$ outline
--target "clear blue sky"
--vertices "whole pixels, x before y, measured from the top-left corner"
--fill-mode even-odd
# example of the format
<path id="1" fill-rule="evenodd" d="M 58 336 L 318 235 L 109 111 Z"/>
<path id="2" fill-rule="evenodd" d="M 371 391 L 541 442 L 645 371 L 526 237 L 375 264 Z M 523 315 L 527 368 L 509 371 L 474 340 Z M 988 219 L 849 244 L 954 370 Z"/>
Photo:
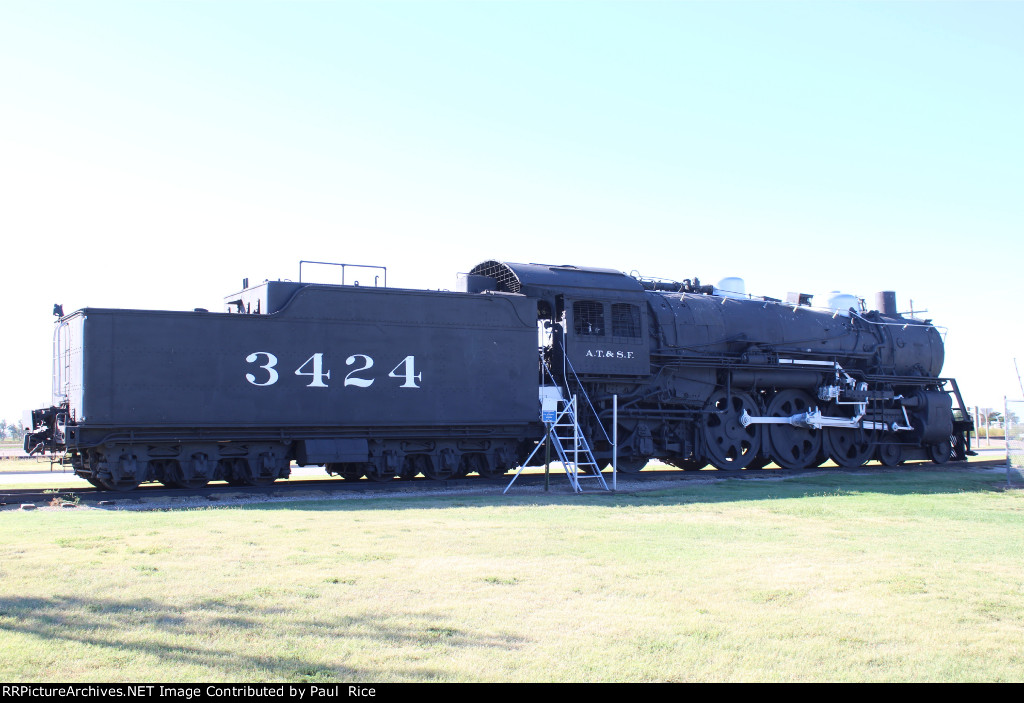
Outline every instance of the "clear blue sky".
<path id="1" fill-rule="evenodd" d="M 451 288 L 458 273 L 487 258 L 600 266 L 673 278 L 743 276 L 751 292 L 772 295 L 840 289 L 873 299 L 875 290 L 890 289 L 948 329 L 946 374 L 958 376 L 968 404 L 999 407 L 1004 394 L 1020 396 L 1012 359 L 1024 360 L 1019 274 L 1024 258 L 1024 3 L 590 2 L 63 2 L 6 0 L 0 7 L 0 215 L 4 253 L 0 417 L 49 403 L 51 305 L 215 310 L 242 279 L 295 278 L 300 258 L 387 265 L 393 286 Z"/>

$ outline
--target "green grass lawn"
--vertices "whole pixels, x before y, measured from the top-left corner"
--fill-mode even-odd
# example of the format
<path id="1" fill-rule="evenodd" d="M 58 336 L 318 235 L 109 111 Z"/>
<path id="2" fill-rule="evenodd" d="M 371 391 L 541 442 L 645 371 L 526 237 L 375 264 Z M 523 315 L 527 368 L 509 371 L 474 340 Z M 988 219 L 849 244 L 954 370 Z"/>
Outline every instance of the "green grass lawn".
<path id="1" fill-rule="evenodd" d="M 373 499 L 160 512 L 47 510 L 0 512 L 0 679 L 7 681 L 392 681 L 1024 681 L 1024 491 L 1006 491 L 1003 473 L 958 471 L 927 474 L 832 475 L 775 481 L 732 480 L 637 494 Z"/>

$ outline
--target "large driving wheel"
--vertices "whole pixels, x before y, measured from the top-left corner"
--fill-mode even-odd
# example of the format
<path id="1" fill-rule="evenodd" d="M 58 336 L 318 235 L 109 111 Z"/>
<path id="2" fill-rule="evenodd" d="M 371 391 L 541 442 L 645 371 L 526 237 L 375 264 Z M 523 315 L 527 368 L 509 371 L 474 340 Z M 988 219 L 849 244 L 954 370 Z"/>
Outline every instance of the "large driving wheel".
<path id="1" fill-rule="evenodd" d="M 736 470 L 745 468 L 755 459 L 761 446 L 761 432 L 759 424 L 752 424 L 744 427 L 740 420 L 745 410 L 749 415 L 758 415 L 759 411 L 752 397 L 742 393 L 727 394 L 723 391 L 717 391 L 710 398 L 706 406 L 702 431 L 705 455 L 712 465 L 719 469 L 728 470 Z"/>
<path id="2" fill-rule="evenodd" d="M 772 460 L 781 467 L 789 469 L 802 469 L 817 463 L 822 446 L 821 432 L 815 429 L 787 424 L 771 424 L 767 426 Z M 772 399 L 768 407 L 767 415 L 771 417 L 790 417 L 805 413 L 813 407 L 814 401 L 806 392 L 789 389 L 778 392 Z"/>

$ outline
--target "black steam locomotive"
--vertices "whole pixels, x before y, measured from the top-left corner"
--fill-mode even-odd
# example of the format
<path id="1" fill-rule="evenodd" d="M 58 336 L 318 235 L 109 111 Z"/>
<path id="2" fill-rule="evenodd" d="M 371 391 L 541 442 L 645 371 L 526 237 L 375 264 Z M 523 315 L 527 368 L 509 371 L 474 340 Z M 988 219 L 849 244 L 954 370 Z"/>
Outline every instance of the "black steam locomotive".
<path id="1" fill-rule="evenodd" d="M 545 434 L 539 396 L 581 397 L 577 419 L 601 466 L 617 455 L 619 471 L 636 472 L 653 458 L 682 469 L 815 466 L 829 459 L 850 468 L 874 459 L 888 466 L 925 457 L 938 463 L 967 456 L 972 425 L 954 379 L 939 378 L 944 356 L 942 336 L 930 322 L 899 315 L 893 293 L 880 294 L 878 310 L 869 311 L 853 296 L 835 296 L 829 309 L 811 308 L 809 297 L 792 293 L 790 301 L 746 296 L 730 278 L 716 287 L 693 281 L 644 280 L 615 270 L 486 261 L 462 278 L 457 293 L 268 280 L 227 298 L 227 312 L 178 312 L 87 308 L 59 318 L 54 339 L 53 407 L 34 411 L 25 450 L 54 453 L 95 486 L 125 491 L 149 480 L 188 488 L 223 479 L 234 485 L 268 482 L 289 476 L 290 464 L 321 465 L 341 478 L 381 481 L 417 476 L 444 479 L 472 473 L 494 478 L 523 463 Z"/>

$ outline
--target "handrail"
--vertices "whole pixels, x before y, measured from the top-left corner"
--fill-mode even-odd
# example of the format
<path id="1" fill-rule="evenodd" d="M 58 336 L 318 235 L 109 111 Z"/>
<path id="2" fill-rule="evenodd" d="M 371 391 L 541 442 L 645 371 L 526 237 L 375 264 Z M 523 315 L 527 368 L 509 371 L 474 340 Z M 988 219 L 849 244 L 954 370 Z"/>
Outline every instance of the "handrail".
<path id="1" fill-rule="evenodd" d="M 299 282 L 302 283 L 302 264 L 311 264 L 335 266 L 340 266 L 342 270 L 342 280 L 341 284 L 345 286 L 345 268 L 358 268 L 377 269 L 383 271 L 383 287 L 387 288 L 387 269 L 383 266 L 356 264 L 350 264 L 305 260 L 300 260 L 299 265 Z M 377 280 L 381 276 L 375 276 L 374 283 L 374 287 L 377 287 Z"/>
<path id="2" fill-rule="evenodd" d="M 567 366 L 579 390 L 579 394 L 583 397 L 594 416 L 600 429 L 606 441 L 611 443 L 612 441 L 603 425 L 599 414 L 591 403 L 589 396 L 574 369 L 563 347 L 559 344 L 559 348 L 562 353 L 561 355 L 564 362 Z M 545 368 L 553 381 L 555 380 L 549 368 L 542 358 Z"/>

